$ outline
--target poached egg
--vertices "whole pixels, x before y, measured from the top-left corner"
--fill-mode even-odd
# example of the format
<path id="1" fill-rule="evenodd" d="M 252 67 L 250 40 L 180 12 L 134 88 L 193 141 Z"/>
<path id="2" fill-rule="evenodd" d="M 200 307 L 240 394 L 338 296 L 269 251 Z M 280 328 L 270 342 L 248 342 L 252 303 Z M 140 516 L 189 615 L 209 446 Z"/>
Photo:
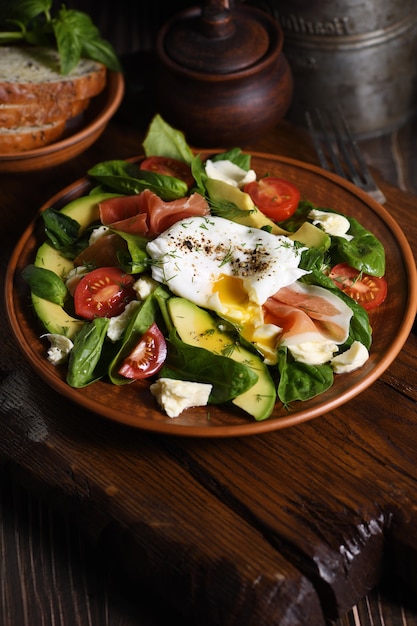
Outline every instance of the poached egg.
<path id="1" fill-rule="evenodd" d="M 223 317 L 241 326 L 245 331 L 244 336 L 251 341 L 254 331 L 264 324 L 262 306 L 267 299 L 281 288 L 291 284 L 307 272 L 299 267 L 301 252 L 288 237 L 274 235 L 266 231 L 241 225 L 221 217 L 191 217 L 177 223 L 147 244 L 147 251 L 152 259 L 152 278 L 166 285 L 175 295 L 186 298 L 197 305 L 214 311 Z"/>

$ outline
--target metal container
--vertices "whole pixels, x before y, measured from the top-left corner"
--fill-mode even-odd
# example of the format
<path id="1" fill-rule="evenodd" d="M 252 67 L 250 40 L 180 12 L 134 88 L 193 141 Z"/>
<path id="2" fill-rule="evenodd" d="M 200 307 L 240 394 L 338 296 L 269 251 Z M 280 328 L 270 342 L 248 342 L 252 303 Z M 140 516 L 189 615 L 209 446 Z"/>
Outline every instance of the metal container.
<path id="1" fill-rule="evenodd" d="M 382 134 L 400 125 L 417 112 L 417 0 L 304 0 L 257 0 L 254 4 L 270 12 L 279 22 L 284 33 L 284 51 L 292 69 L 294 80 L 294 92 L 293 101 L 288 117 L 297 123 L 305 124 L 304 111 L 316 107 L 342 107 L 354 134 L 360 137 L 369 137 Z"/>

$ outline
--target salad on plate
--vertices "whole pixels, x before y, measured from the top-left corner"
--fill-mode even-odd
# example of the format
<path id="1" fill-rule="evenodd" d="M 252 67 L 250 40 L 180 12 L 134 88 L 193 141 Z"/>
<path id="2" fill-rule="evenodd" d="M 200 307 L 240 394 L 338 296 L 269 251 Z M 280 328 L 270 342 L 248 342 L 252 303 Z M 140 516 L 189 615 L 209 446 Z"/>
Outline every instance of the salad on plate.
<path id="1" fill-rule="evenodd" d="M 302 196 L 295 183 L 251 169 L 251 155 L 236 148 L 204 158 L 190 149 L 183 134 L 155 115 L 143 144 L 144 157 L 136 160 L 113 160 L 97 164 L 87 172 L 92 183 L 90 192 L 59 209 L 48 208 L 42 212 L 46 238 L 37 251 L 34 263 L 24 268 L 23 275 L 30 287 L 33 307 L 44 328 L 45 358 L 66 370 L 66 383 L 80 389 L 101 379 L 119 387 L 142 380 L 167 416 L 175 418 L 188 408 L 213 404 L 232 406 L 259 421 L 269 418 L 277 402 L 288 408 L 323 393 L 333 385 L 334 378 L 364 366 L 373 342 L 368 311 L 386 300 L 385 255 L 381 242 L 355 219 L 332 208 L 318 207 Z"/>

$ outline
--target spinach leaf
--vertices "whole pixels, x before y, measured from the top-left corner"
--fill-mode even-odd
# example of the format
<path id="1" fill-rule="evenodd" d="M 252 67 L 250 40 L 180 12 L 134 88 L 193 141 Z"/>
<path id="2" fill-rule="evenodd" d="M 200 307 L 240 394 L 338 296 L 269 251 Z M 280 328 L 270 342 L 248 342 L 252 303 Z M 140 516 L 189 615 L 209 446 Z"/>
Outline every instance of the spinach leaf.
<path id="1" fill-rule="evenodd" d="M 143 145 L 144 151 L 146 156 L 163 156 L 183 161 L 191 165 L 193 157 L 192 151 L 188 145 L 182 132 L 173 128 L 167 123 L 163 119 L 158 113 L 153 118 L 148 129 Z"/>
<path id="2" fill-rule="evenodd" d="M 168 301 L 172 298 L 172 294 L 165 286 L 161 285 L 151 294 L 156 300 L 159 306 L 163 321 L 169 334 L 173 330 L 174 326 L 172 322 L 171 316 L 168 310 Z"/>
<path id="3" fill-rule="evenodd" d="M 212 161 L 228 160 L 244 170 L 249 171 L 251 164 L 251 156 L 248 154 L 244 154 L 240 148 L 233 148 L 227 152 L 219 153 L 212 157 Z"/>
<path id="4" fill-rule="evenodd" d="M 291 217 L 284 221 L 277 223 L 280 227 L 290 232 L 296 232 L 301 225 L 306 221 L 309 213 L 313 209 L 317 208 L 312 202 L 301 199 L 295 212 Z"/>
<path id="5" fill-rule="evenodd" d="M 277 392 L 279 398 L 283 404 L 289 404 L 297 400 L 304 401 L 308 400 L 324 392 L 333 385 L 334 375 L 331 366 L 326 364 L 322 365 L 312 365 L 296 361 L 291 361 L 288 356 L 288 349 L 285 347 L 281 347 L 278 352 L 278 367 L 280 375 Z"/>
<path id="6" fill-rule="evenodd" d="M 52 271 L 45 268 L 37 267 L 33 265 L 28 265 L 23 269 L 22 274 L 23 279 L 28 283 L 32 292 L 39 297 L 59 305 L 63 306 L 68 293 L 66 286 L 61 278 Z"/>
<path id="7" fill-rule="evenodd" d="M 207 176 L 205 171 L 205 167 L 203 163 L 200 155 L 196 155 L 191 162 L 191 169 L 193 177 L 196 182 L 196 189 L 204 198 L 206 195 L 206 190 L 205 181 L 207 180 Z"/>
<path id="8" fill-rule="evenodd" d="M 160 174 L 145 170 L 140 170 L 137 164 L 133 164 L 122 160 L 112 160 L 97 164 L 88 170 L 88 174 L 107 187 L 115 191 L 130 195 L 137 194 L 146 189 L 148 189 L 160 196 L 163 200 L 168 201 L 184 197 L 188 191 L 187 184 L 183 181 L 174 177 Z"/>
<path id="9" fill-rule="evenodd" d="M 121 252 L 119 252 L 118 258 L 122 268 L 126 273 L 131 274 L 141 273 L 149 267 L 150 259 L 145 248 L 149 240 L 145 237 L 115 230 L 114 231 L 127 242 L 128 250 L 125 255 Z"/>
<path id="10" fill-rule="evenodd" d="M 99 379 L 103 375 L 102 371 L 96 373 L 96 369 L 99 363 L 109 323 L 109 318 L 96 318 L 91 322 L 85 323 L 75 338 L 73 347 L 68 361 L 67 382 L 71 387 L 78 388 L 84 387 Z"/>
<path id="11" fill-rule="evenodd" d="M 385 272 L 385 252 L 382 243 L 369 231 L 364 228 L 356 219 L 348 217 L 350 224 L 349 233 L 354 237 L 349 241 L 342 238 L 338 241 L 337 247 L 337 251 L 341 259 L 356 269 L 365 273 L 376 276 L 383 276 Z"/>
<path id="12" fill-rule="evenodd" d="M 325 260 L 325 251 L 313 247 L 302 250 L 301 255 L 299 266 L 300 268 L 308 271 L 312 271 L 314 269 L 319 270 L 326 265 Z"/>
<path id="13" fill-rule="evenodd" d="M 130 320 L 123 334 L 121 344 L 116 354 L 109 365 L 108 370 L 109 377 L 112 383 L 116 385 L 121 385 L 131 383 L 131 380 L 118 374 L 118 370 L 122 361 L 133 349 L 140 340 L 146 331 L 156 320 L 157 314 L 159 310 L 158 301 L 153 293 L 140 303 L 140 304 Z"/>
<path id="14" fill-rule="evenodd" d="M 174 330 L 169 335 L 167 360 L 159 373 L 159 377 L 178 379 L 187 381 L 207 383 L 214 385 L 208 401 L 213 404 L 220 404 L 228 401 L 240 395 L 252 387 L 258 381 L 258 376 L 251 368 L 244 364 L 233 360 L 227 357 L 215 354 L 203 348 L 189 345 L 180 340 L 177 334 Z"/>
<path id="15" fill-rule="evenodd" d="M 55 249 L 62 251 L 69 251 L 77 240 L 80 228 L 80 224 L 75 220 L 61 212 L 51 208 L 49 208 L 42 212 L 42 216 L 45 226 L 45 231 L 46 235 Z"/>

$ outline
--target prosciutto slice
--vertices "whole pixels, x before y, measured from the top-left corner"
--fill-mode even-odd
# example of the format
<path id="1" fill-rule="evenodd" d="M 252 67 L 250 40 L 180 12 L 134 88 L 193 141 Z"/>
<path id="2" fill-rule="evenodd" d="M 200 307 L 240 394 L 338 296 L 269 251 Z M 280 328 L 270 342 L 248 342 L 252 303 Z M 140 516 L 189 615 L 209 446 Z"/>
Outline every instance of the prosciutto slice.
<path id="1" fill-rule="evenodd" d="M 183 198 L 168 202 L 164 201 L 156 194 L 149 190 L 145 190 L 137 195 L 108 198 L 99 204 L 100 218 L 102 223 L 116 230 L 144 236 L 152 238 L 160 234 L 178 221 L 194 216 L 206 216 L 209 212 L 208 202 L 197 192 Z"/>
<path id="2" fill-rule="evenodd" d="M 287 345 L 304 341 L 330 340 L 338 344 L 344 343 L 348 337 L 352 310 L 344 303 L 342 299 L 322 287 L 296 282 L 289 286 L 281 288 L 276 294 L 267 300 L 264 306 L 265 312 L 265 322 L 274 323 L 282 328 L 282 338 Z"/>

